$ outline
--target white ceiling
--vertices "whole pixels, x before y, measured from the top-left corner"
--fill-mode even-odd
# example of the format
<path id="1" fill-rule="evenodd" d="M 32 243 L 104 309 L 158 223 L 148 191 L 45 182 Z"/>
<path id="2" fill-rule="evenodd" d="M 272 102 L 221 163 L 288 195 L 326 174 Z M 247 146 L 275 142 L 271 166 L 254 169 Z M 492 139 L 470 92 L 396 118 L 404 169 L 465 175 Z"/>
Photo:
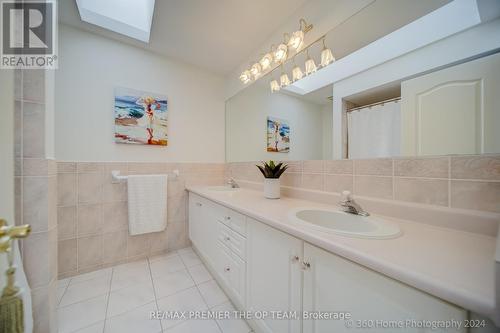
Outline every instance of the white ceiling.
<path id="1" fill-rule="evenodd" d="M 150 42 L 146 44 L 118 34 L 81 21 L 75 0 L 59 1 L 59 18 L 61 22 L 78 28 L 90 31 L 129 43 L 185 62 L 221 75 L 226 75 L 243 61 L 257 46 L 262 44 L 290 15 L 306 2 L 306 0 L 162 0 L 156 0 Z"/>

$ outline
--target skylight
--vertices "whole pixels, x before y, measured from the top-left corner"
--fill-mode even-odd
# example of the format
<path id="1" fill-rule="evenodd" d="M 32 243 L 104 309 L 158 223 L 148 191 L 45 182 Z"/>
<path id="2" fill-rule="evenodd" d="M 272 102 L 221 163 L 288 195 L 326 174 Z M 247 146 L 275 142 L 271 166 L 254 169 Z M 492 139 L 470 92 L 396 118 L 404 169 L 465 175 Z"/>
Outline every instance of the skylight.
<path id="1" fill-rule="evenodd" d="M 153 14 L 154 10 L 155 0 L 76 0 L 81 19 L 84 21 L 135 39 L 145 42 L 149 42 Z"/>

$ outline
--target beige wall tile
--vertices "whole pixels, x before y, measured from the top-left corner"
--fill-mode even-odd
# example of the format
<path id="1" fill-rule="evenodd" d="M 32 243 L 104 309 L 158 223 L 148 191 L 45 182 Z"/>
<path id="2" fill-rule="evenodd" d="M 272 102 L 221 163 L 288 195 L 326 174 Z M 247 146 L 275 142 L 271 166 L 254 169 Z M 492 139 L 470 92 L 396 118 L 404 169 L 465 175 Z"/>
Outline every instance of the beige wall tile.
<path id="1" fill-rule="evenodd" d="M 23 94 L 23 100 L 33 101 L 41 103 L 45 102 L 45 71 L 41 69 L 30 69 L 28 70 L 23 70 L 22 78 Z"/>
<path id="2" fill-rule="evenodd" d="M 103 215 L 102 226 L 103 232 L 107 232 L 124 230 L 128 230 L 128 207 L 127 202 L 117 202 L 115 203 L 103 203 L 102 205 Z"/>
<path id="3" fill-rule="evenodd" d="M 104 163 L 96 162 L 78 162 L 77 165 L 77 172 L 80 173 L 102 173 L 104 170 Z"/>
<path id="4" fill-rule="evenodd" d="M 71 206 L 76 204 L 77 200 L 77 181 L 76 174 L 72 174 L 68 173 L 69 174 L 58 174 L 57 184 L 58 206 Z"/>
<path id="5" fill-rule="evenodd" d="M 181 175 L 180 177 L 176 179 L 172 179 L 171 176 L 168 180 L 168 185 L 167 196 L 170 197 L 174 197 L 178 196 L 187 195 L 187 192 L 185 186 L 185 181 L 184 179 Z"/>
<path id="6" fill-rule="evenodd" d="M 353 160 L 328 160 L 330 161 L 325 161 L 325 172 L 329 174 L 353 174 Z"/>
<path id="7" fill-rule="evenodd" d="M 14 188 L 15 202 L 14 200 L 15 206 L 15 224 L 18 225 L 24 224 L 22 222 L 22 207 L 23 203 L 22 194 L 23 189 L 22 188 L 22 177 L 15 177 L 14 180 Z"/>
<path id="8" fill-rule="evenodd" d="M 324 167 L 325 161 L 321 160 L 307 160 L 303 161 L 303 173 L 323 173 L 324 171 Z"/>
<path id="9" fill-rule="evenodd" d="M 172 251 L 180 249 L 189 246 L 190 242 L 188 238 L 188 232 L 187 221 L 183 221 L 181 222 L 177 222 L 167 225 L 167 250 Z"/>
<path id="10" fill-rule="evenodd" d="M 21 100 L 22 98 L 23 87 L 22 86 L 22 70 L 20 69 L 15 69 L 14 72 L 14 96 L 15 100 Z"/>
<path id="11" fill-rule="evenodd" d="M 57 165 L 57 172 L 60 173 L 76 173 L 77 168 L 75 162 L 59 162 L 58 160 Z"/>
<path id="12" fill-rule="evenodd" d="M 45 126 L 39 125 L 45 123 L 45 114 L 44 105 L 26 102 L 22 102 L 23 114 L 23 156 L 26 158 L 45 158 Z"/>
<path id="13" fill-rule="evenodd" d="M 83 173 L 78 175 L 78 203 L 98 203 L 102 201 L 102 180 L 103 178 L 101 173 Z"/>
<path id="14" fill-rule="evenodd" d="M 294 173 L 288 172 L 286 171 L 280 178 L 280 182 L 281 186 L 283 186 L 300 187 L 302 183 L 302 174 L 300 173 Z"/>
<path id="15" fill-rule="evenodd" d="M 150 234 L 150 254 L 161 252 L 164 252 L 168 250 L 168 236 L 169 232 L 167 226 L 167 230 L 160 232 Z"/>
<path id="16" fill-rule="evenodd" d="M 137 162 L 131 162 L 129 163 L 128 164 L 128 172 L 130 175 L 137 174 L 163 174 L 167 173 L 166 163 L 159 163 Z"/>
<path id="17" fill-rule="evenodd" d="M 395 199 L 398 200 L 433 205 L 448 206 L 448 180 L 417 178 L 401 178 L 397 177 L 394 179 L 395 183 L 394 189 L 395 193 Z"/>
<path id="18" fill-rule="evenodd" d="M 103 217 L 101 204 L 79 204 L 77 211 L 77 233 L 79 238 L 83 236 L 101 234 L 103 229 L 103 225 L 102 218 Z"/>
<path id="19" fill-rule="evenodd" d="M 18 101 L 15 101 L 14 104 L 14 155 L 16 158 L 20 158 L 23 156 L 22 153 L 22 132 L 23 134 L 22 125 L 23 127 L 22 120 L 22 102 Z"/>
<path id="20" fill-rule="evenodd" d="M 25 158 L 22 163 L 23 171 L 23 176 L 47 176 L 48 174 L 48 160 L 44 158 Z"/>
<path id="21" fill-rule="evenodd" d="M 57 177 L 54 175 L 48 177 L 48 194 L 47 192 L 48 200 L 48 229 L 57 228 Z"/>
<path id="22" fill-rule="evenodd" d="M 288 165 L 287 171 L 290 172 L 302 172 L 303 170 L 303 166 L 302 161 L 284 161 L 285 164 Z"/>
<path id="23" fill-rule="evenodd" d="M 187 202 L 188 198 L 186 194 L 182 196 L 168 198 L 167 205 L 167 214 L 168 218 L 167 219 L 169 222 L 174 221 L 181 221 L 187 219 Z"/>
<path id="24" fill-rule="evenodd" d="M 500 212 L 500 182 L 473 181 L 451 180 L 451 207 L 496 212 Z"/>
<path id="25" fill-rule="evenodd" d="M 303 173 L 302 176 L 302 188 L 310 189 L 315 190 L 323 190 L 324 188 L 324 174 L 311 174 Z"/>
<path id="26" fill-rule="evenodd" d="M 451 156 L 451 178 L 458 179 L 472 179 L 495 180 L 500 180 L 500 155 L 482 155 L 478 156 Z"/>
<path id="27" fill-rule="evenodd" d="M 127 256 L 129 257 L 133 257 L 137 256 L 146 255 L 149 253 L 150 246 L 149 241 L 149 234 L 142 234 L 144 235 L 140 235 L 132 236 L 128 235 L 127 246 Z"/>
<path id="28" fill-rule="evenodd" d="M 392 177 L 366 176 L 354 176 L 354 194 L 359 195 L 376 197 L 384 199 L 393 199 Z"/>
<path id="29" fill-rule="evenodd" d="M 49 264 L 49 236 L 48 232 L 40 232 L 38 233 L 33 233 L 27 238 L 23 240 L 23 260 L 25 272 L 30 286 L 33 289 L 46 286 L 50 281 L 50 276 L 51 274 Z"/>
<path id="30" fill-rule="evenodd" d="M 54 229 L 49 230 L 48 241 L 49 242 L 48 247 L 48 266 L 49 264 L 50 281 L 56 280 L 58 275 L 58 249 L 57 228 L 52 228 Z"/>
<path id="31" fill-rule="evenodd" d="M 23 223 L 31 225 L 33 232 L 47 231 L 49 226 L 48 195 L 49 182 L 48 177 L 23 177 L 23 203 L 22 207 L 23 211 Z"/>
<path id="32" fill-rule="evenodd" d="M 111 263 L 118 262 L 127 258 L 127 247 L 128 231 L 116 231 L 118 232 L 105 233 L 103 236 L 104 241 L 103 246 L 103 259 L 104 263 Z"/>
<path id="33" fill-rule="evenodd" d="M 91 266 L 101 265 L 103 261 L 103 235 L 97 235 L 95 236 L 91 236 L 78 238 L 78 271 L 87 268 Z"/>
<path id="34" fill-rule="evenodd" d="M 353 176 L 351 175 L 325 175 L 325 191 L 330 192 L 334 192 L 341 193 L 346 190 L 352 192 L 353 190 Z"/>
<path id="35" fill-rule="evenodd" d="M 76 206 L 68 206 L 64 207 L 58 207 L 58 237 L 60 240 L 74 238 L 76 235 L 76 225 L 77 219 L 76 210 Z"/>
<path id="36" fill-rule="evenodd" d="M 392 172 L 393 164 L 392 159 L 368 159 L 364 160 L 354 160 L 354 173 L 357 175 L 373 175 L 388 176 L 392 176 Z"/>
<path id="37" fill-rule="evenodd" d="M 439 178 L 444 178 L 448 179 L 449 167 L 449 157 L 438 157 L 436 158 L 426 158 L 404 159 L 403 158 L 394 160 L 395 176 L 416 177 Z"/>
<path id="38" fill-rule="evenodd" d="M 126 201 L 128 197 L 127 190 L 127 182 L 113 183 L 111 181 L 106 174 L 104 177 L 105 179 L 102 189 L 102 202 L 109 202 Z"/>

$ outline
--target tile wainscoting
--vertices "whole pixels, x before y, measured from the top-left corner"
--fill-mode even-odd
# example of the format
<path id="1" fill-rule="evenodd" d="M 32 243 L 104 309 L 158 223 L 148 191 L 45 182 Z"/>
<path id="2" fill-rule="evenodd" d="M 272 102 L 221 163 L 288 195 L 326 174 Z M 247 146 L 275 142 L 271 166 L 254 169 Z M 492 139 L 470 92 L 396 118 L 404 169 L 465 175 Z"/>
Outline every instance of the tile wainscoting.
<path id="1" fill-rule="evenodd" d="M 281 186 L 334 193 L 340 193 L 345 190 L 351 191 L 354 195 L 435 206 L 489 212 L 500 213 L 500 154 L 488 155 L 471 155 L 415 158 L 374 159 L 358 160 L 313 160 L 288 162 L 289 168 L 283 175 L 281 179 Z M 227 174 L 237 180 L 250 182 L 258 184 L 262 182 L 262 175 L 254 165 L 260 162 L 235 162 L 228 164 Z"/>
<path id="2" fill-rule="evenodd" d="M 187 196 L 186 185 L 220 185 L 224 182 L 225 163 L 151 163 L 129 162 L 65 162 L 59 161 L 57 165 L 58 195 L 57 201 L 58 229 L 58 247 L 59 279 L 98 269 L 144 258 L 150 256 L 187 247 L 190 243 L 188 236 Z M 180 177 L 176 179 L 169 175 L 168 188 L 168 216 L 167 229 L 163 232 L 134 236 L 128 235 L 128 212 L 126 183 L 112 184 L 111 179 L 111 170 L 119 170 L 122 175 L 143 174 L 170 174 L 174 169 L 180 170 Z"/>

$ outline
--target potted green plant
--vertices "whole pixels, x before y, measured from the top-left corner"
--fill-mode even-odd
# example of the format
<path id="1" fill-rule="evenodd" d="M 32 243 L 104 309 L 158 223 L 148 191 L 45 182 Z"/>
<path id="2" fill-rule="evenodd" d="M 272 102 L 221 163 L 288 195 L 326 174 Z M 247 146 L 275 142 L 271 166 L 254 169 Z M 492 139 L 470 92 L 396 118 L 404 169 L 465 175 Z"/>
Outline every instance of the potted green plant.
<path id="1" fill-rule="evenodd" d="M 256 165 L 264 176 L 264 197 L 271 199 L 280 199 L 280 182 L 279 178 L 285 171 L 288 167 L 288 165 L 281 163 L 283 162 L 277 163 L 271 160 L 267 162 L 262 162 L 262 165 Z"/>

